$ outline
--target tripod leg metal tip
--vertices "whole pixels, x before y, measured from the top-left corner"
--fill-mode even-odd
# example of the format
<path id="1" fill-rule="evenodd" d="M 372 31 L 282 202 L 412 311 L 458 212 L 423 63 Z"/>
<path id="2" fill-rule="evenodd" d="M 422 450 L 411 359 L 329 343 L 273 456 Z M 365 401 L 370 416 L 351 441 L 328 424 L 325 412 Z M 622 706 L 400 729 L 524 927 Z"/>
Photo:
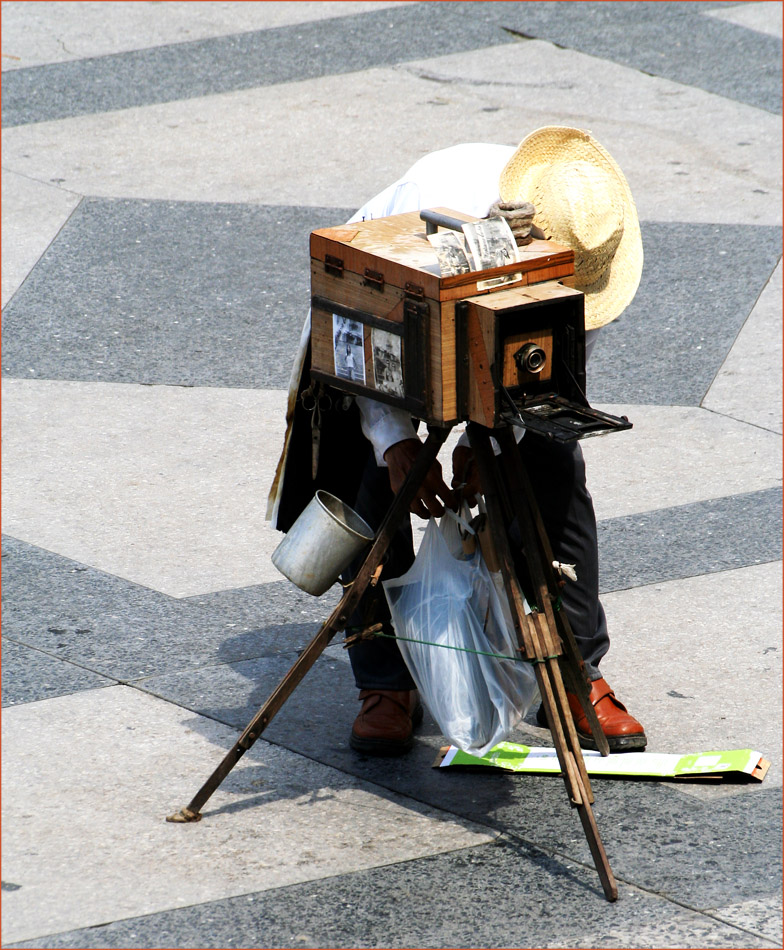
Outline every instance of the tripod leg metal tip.
<path id="1" fill-rule="evenodd" d="M 185 807 L 179 811 L 167 817 L 165 821 L 177 823 L 194 822 L 201 820 L 202 815 L 198 812 L 194 812 Z"/>

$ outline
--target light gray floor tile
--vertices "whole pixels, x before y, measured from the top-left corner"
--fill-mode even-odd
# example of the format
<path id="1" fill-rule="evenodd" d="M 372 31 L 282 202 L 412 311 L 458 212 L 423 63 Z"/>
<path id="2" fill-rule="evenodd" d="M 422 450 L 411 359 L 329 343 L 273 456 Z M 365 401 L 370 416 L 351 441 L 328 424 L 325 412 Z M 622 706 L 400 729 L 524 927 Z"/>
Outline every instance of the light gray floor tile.
<path id="1" fill-rule="evenodd" d="M 626 415 L 633 424 L 633 429 L 583 441 L 582 447 L 587 466 L 588 480 L 598 519 L 619 518 L 638 513 L 693 504 L 707 500 L 778 488 L 781 482 L 781 441 L 777 434 L 699 408 L 661 405 L 655 406 L 604 404 L 593 401 L 594 405 L 616 415 Z M 754 374 L 745 376 L 747 386 L 753 386 Z M 593 360 L 588 371 L 593 374 Z"/>
<path id="2" fill-rule="evenodd" d="M 510 43 L 449 56 L 443 47 L 398 68 L 381 68 L 64 120 L 3 129 L 4 167 L 45 182 L 55 178 L 73 191 L 94 196 L 171 200 L 203 200 L 203 182 L 208 181 L 210 200 L 356 208 L 404 172 L 423 153 L 463 141 L 489 141 L 515 145 L 533 129 L 562 120 L 591 130 L 622 166 L 643 219 L 732 224 L 781 224 L 781 209 L 775 197 L 781 186 L 781 117 L 581 53 L 536 40 Z M 367 102 L 383 102 L 385 135 L 367 135 Z M 291 116 L 308 115 L 318 105 L 312 126 L 319 138 L 318 150 Z M 264 155 L 263 173 L 231 174 L 228 169 L 257 169 L 260 154 Z M 343 174 L 357 146 L 362 158 L 349 175 Z M 574 114 L 574 100 L 580 99 L 579 115 Z"/>
<path id="3" fill-rule="evenodd" d="M 267 390 L 136 386 L 115 384 L 5 380 L 4 529 L 11 536 L 177 598 L 282 579 L 269 558 L 282 538 L 265 520 L 265 501 L 283 443 L 285 420 L 285 393 Z"/>
<path id="4" fill-rule="evenodd" d="M 768 789 L 781 783 L 781 646 L 779 641 L 781 566 L 779 562 L 606 593 L 603 598 L 613 645 L 602 667 L 621 698 L 625 697 L 647 729 L 650 748 L 655 751 L 701 751 L 740 748 L 757 749 L 773 763 L 763 786 Z"/>

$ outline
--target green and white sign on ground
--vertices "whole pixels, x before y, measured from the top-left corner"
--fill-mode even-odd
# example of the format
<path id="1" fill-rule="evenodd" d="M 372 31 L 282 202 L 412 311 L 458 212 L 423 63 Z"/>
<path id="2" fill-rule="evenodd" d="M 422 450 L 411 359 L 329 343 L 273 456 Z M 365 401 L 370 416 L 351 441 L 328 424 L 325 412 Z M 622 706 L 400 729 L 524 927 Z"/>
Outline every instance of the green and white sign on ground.
<path id="1" fill-rule="evenodd" d="M 597 776 L 695 780 L 763 780 L 770 764 L 759 752 L 748 749 L 743 750 L 713 751 L 684 755 L 643 752 L 632 752 L 603 756 L 594 751 L 583 751 L 587 773 Z M 554 747 L 532 747 L 503 741 L 481 758 L 466 753 L 453 746 L 441 748 L 433 767 L 491 767 L 513 772 L 536 774 L 560 774 L 560 767 Z"/>

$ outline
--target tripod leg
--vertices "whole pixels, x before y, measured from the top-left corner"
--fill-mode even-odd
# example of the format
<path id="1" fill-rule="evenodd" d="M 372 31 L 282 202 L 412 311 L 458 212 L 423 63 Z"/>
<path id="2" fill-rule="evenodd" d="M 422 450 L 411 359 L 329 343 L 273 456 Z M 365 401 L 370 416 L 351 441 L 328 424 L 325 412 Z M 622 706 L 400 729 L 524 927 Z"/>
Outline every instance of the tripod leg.
<path id="1" fill-rule="evenodd" d="M 522 592 L 516 575 L 506 532 L 501 492 L 503 488 L 498 467 L 490 445 L 488 430 L 471 423 L 466 429 L 478 468 L 487 506 L 488 518 L 495 548 L 498 555 L 520 644 L 527 657 L 533 661 L 542 699 L 562 773 L 572 805 L 577 808 L 606 898 L 610 901 L 617 900 L 617 888 L 591 809 L 593 798 L 563 684 L 558 658 L 561 648 L 545 614 L 526 615 L 522 603 Z M 527 553 L 532 561 L 539 559 L 538 546 Z"/>
<path id="2" fill-rule="evenodd" d="M 511 430 L 507 428 L 496 432 L 495 436 L 499 444 L 508 485 L 517 487 L 517 491 L 509 489 L 510 502 L 517 517 L 526 552 L 539 550 L 541 556 L 530 560 L 537 596 L 552 629 L 560 631 L 564 654 L 564 671 L 572 692 L 576 694 L 583 708 L 597 748 L 602 755 L 609 755 L 609 745 L 589 698 L 590 690 L 585 672 L 585 667 L 565 610 L 553 611 L 553 592 L 557 592 L 558 586 L 553 567 L 553 554 L 529 478 L 521 459 Z"/>
<path id="3" fill-rule="evenodd" d="M 245 729 L 237 741 L 187 806 L 166 818 L 170 822 L 191 822 L 201 820 L 200 810 L 244 754 L 257 740 L 329 643 L 336 631 L 344 628 L 348 618 L 357 606 L 373 575 L 383 558 L 395 532 L 405 516 L 422 482 L 447 436 L 450 429 L 433 427 L 404 483 L 395 497 L 360 570 L 329 617 Z"/>

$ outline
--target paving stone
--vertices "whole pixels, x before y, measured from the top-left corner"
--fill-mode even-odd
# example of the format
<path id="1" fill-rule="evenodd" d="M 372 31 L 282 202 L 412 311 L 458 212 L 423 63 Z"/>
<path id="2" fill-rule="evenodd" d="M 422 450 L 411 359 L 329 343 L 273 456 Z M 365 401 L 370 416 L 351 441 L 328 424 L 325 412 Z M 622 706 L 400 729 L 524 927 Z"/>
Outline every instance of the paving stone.
<path id="1" fill-rule="evenodd" d="M 16 642 L 121 681 L 190 666 L 212 666 L 253 656 L 272 655 L 301 648 L 312 638 L 323 618 L 317 599 L 297 591 L 289 582 L 269 585 L 256 593 L 258 612 L 254 617 L 250 611 L 241 617 L 218 608 L 213 611 L 193 601 L 180 601 L 9 538 L 3 538 L 3 632 Z"/>
<path id="2" fill-rule="evenodd" d="M 7 947 L 185 947 L 189 946 L 251 948 L 263 943 L 267 947 L 550 947 L 567 946 L 640 948 L 657 946 L 700 947 L 771 947 L 778 925 L 769 930 L 730 926 L 714 918 L 621 883 L 619 902 L 610 906 L 602 899 L 590 870 L 537 849 L 508 834 L 488 845 L 348 875 L 112 923 L 90 929 L 60 934 L 43 942 L 19 942 Z"/>
<path id="3" fill-rule="evenodd" d="M 8 333 L 3 373 L 17 377 L 130 383 L 286 389 L 309 302 L 307 236 L 312 228 L 336 223 L 336 209 L 258 207 L 201 203 L 188 204 L 85 199 L 4 313 Z M 40 320 L 52 320 L 53 334 L 40 334 Z M 351 212 L 340 212 L 337 221 L 345 220 Z"/>
<path id="4" fill-rule="evenodd" d="M 599 523 L 600 569 L 600 588 L 605 591 L 636 587 L 678 578 L 700 575 L 781 560 L 781 493 L 778 488 L 765 491 L 731 496 L 684 506 L 632 515 Z"/>
<path id="5" fill-rule="evenodd" d="M 726 229 L 720 226 L 643 222 L 641 226 L 646 258 L 639 290 L 631 304 L 618 319 L 602 329 L 592 354 L 588 399 L 593 403 L 645 403 L 667 405 L 700 405 L 724 360 L 778 262 L 781 252 L 781 234 L 778 228 L 750 228 L 741 224 L 734 228 L 732 250 L 726 244 Z M 734 277 L 728 279 L 727 268 L 731 258 Z"/>
<path id="6" fill-rule="evenodd" d="M 286 394 L 280 391 L 41 381 L 3 380 L 5 489 L 4 530 L 15 537 L 147 587 L 180 597 L 283 579 L 270 559 L 282 537 L 265 519 L 266 499 L 284 439 Z"/>
<path id="7" fill-rule="evenodd" d="M 782 354 L 781 304 L 782 294 L 782 265 L 780 261 L 762 292 L 703 402 L 706 408 L 782 434 L 782 381 L 781 376 Z"/>
<path id="8" fill-rule="evenodd" d="M 115 685 L 116 681 L 73 663 L 55 658 L 48 654 L 15 642 L 5 634 L 2 639 L 2 706 L 11 706 L 98 687 Z"/>
<path id="9" fill-rule="evenodd" d="M 51 184 L 46 184 L 6 171 L 2 177 L 2 306 L 4 307 L 30 272 L 79 202 L 80 196 L 63 190 Z"/>
<path id="10" fill-rule="evenodd" d="M 49 5 L 42 13 L 41 7 L 11 0 L 4 8 L 3 49 L 3 70 L 98 57 L 116 53 L 251 31 L 354 14 L 397 4 L 386 2 L 353 0 L 349 3 L 326 0 L 285 0 L 273 3 L 244 0 L 237 2 L 214 2 L 194 7 L 188 2 L 169 2 L 152 7 L 145 3 L 128 0 L 119 8 L 97 0 L 86 5 L 62 4 Z"/>
<path id="11" fill-rule="evenodd" d="M 781 484 L 781 440 L 777 433 L 743 423 L 715 412 L 696 407 L 603 404 L 592 401 L 593 405 L 618 416 L 626 415 L 633 424 L 632 430 L 583 441 L 582 450 L 587 463 L 588 481 L 598 520 L 607 520 L 659 509 L 683 509 L 709 500 L 717 503 L 733 494 L 755 496 L 763 504 L 763 492 Z M 754 377 L 751 371 L 747 378 L 750 386 Z M 593 374 L 592 360 L 587 371 Z"/>
<path id="12" fill-rule="evenodd" d="M 229 730 L 129 688 L 118 686 L 6 709 L 4 716 L 3 761 L 15 763 L 12 770 L 4 768 L 4 820 L 3 875 L 18 888 L 3 893 L 3 943 L 43 937 L 47 934 L 299 882 L 481 844 L 493 839 L 495 832 L 398 795 L 391 795 L 310 760 L 265 745 L 263 759 L 252 750 L 210 802 L 209 820 L 194 824 L 170 824 L 163 817 L 177 811 L 214 754 L 230 737 Z M 248 806 L 247 794 L 263 807 L 264 817 Z"/>
<path id="13" fill-rule="evenodd" d="M 766 33 L 782 40 L 782 9 L 774 3 L 770 3 L 763 0 L 760 2 L 750 2 L 745 4 L 725 6 L 712 10 L 706 11 L 708 15 L 717 17 L 740 26 Z"/>

